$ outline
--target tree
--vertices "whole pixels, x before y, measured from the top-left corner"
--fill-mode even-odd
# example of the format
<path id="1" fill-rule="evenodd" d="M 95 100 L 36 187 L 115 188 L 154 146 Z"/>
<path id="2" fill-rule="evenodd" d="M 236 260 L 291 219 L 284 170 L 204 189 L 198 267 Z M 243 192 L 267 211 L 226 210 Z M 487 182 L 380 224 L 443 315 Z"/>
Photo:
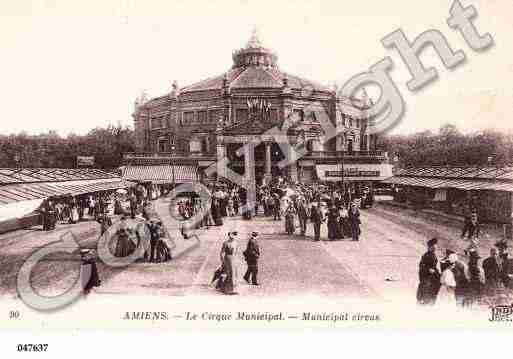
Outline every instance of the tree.
<path id="1" fill-rule="evenodd" d="M 15 135 L 0 135 L 0 167 L 32 167 L 55 168 L 70 168 L 75 167 L 76 156 L 95 156 L 97 167 L 105 169 L 113 169 L 121 165 L 123 152 L 134 152 L 134 132 L 128 127 L 124 127 L 118 124 L 117 126 L 110 125 L 105 128 L 95 128 L 85 135 L 70 134 L 66 137 L 60 137 L 55 131 L 51 131 L 37 135 L 29 135 L 23 132 Z"/>

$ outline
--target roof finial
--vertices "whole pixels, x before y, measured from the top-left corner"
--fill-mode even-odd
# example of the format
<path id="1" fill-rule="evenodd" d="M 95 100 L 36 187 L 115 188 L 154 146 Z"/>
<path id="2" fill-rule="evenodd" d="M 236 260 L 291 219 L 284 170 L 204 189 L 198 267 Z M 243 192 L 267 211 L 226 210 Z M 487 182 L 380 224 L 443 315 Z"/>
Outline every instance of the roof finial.
<path id="1" fill-rule="evenodd" d="M 367 92 L 365 87 L 363 87 L 362 90 L 362 101 L 363 101 L 365 106 L 372 106 L 373 104 L 372 98 L 369 96 Z"/>
<path id="2" fill-rule="evenodd" d="M 248 48 L 257 48 L 262 47 L 261 43 L 259 39 L 258 29 L 256 25 L 255 25 L 253 29 L 252 34 L 246 46 Z"/>

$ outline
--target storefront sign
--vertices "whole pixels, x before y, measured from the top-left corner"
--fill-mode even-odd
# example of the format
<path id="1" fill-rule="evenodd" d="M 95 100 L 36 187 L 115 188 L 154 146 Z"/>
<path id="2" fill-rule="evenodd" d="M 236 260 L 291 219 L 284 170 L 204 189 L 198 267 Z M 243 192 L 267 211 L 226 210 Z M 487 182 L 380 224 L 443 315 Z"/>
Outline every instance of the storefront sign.
<path id="1" fill-rule="evenodd" d="M 357 168 L 347 168 L 349 169 L 344 169 L 343 174 L 344 177 L 379 177 L 380 175 L 380 171 L 357 170 L 359 169 Z M 342 171 L 325 171 L 325 177 L 342 177 Z"/>
<path id="2" fill-rule="evenodd" d="M 79 167 L 94 167 L 95 163 L 95 157 L 93 156 L 77 156 L 76 163 L 78 168 Z"/>

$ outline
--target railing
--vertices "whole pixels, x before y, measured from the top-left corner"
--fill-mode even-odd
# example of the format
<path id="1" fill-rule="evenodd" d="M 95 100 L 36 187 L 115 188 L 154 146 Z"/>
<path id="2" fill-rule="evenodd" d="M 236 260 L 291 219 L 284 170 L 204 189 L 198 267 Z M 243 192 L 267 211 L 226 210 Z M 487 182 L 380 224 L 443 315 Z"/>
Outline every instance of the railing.
<path id="1" fill-rule="evenodd" d="M 382 151 L 376 150 L 378 151 L 311 151 L 305 154 L 304 157 L 313 158 L 341 158 L 342 156 L 345 158 L 366 158 L 385 159 L 388 157 L 386 151 Z M 173 152 L 144 152 L 138 153 L 134 152 L 124 153 L 123 156 L 124 159 L 144 158 L 209 158 L 217 156 L 215 152 L 206 153 L 198 152 L 184 152 L 177 151 Z"/>
<path id="2" fill-rule="evenodd" d="M 207 157 L 211 157 L 216 156 L 214 152 L 210 153 L 194 152 L 185 152 L 176 151 L 172 152 L 142 152 L 138 153 L 134 152 L 124 153 L 123 156 L 124 159 L 143 158 L 164 158 L 175 157 L 179 158 L 182 157 L 188 158 Z"/>
<path id="3" fill-rule="evenodd" d="M 326 158 L 331 158 L 344 157 L 351 158 L 362 157 L 385 158 L 387 157 L 387 152 L 377 150 L 379 151 L 311 151 L 306 154 L 307 157 Z"/>

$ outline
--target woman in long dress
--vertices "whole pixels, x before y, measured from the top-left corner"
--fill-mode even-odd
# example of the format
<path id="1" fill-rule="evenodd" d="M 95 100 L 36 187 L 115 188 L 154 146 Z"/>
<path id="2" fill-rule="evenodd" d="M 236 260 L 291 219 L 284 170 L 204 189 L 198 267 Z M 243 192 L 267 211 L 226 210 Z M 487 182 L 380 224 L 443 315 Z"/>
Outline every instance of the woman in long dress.
<path id="1" fill-rule="evenodd" d="M 136 243 L 129 237 L 131 236 L 130 229 L 127 227 L 125 218 L 121 218 L 121 222 L 120 227 L 116 233 L 117 239 L 114 256 L 122 258 L 130 255 L 134 252 L 136 248 Z"/>
<path id="2" fill-rule="evenodd" d="M 156 262 L 159 263 L 165 262 L 170 260 L 171 258 L 171 253 L 170 249 L 164 240 L 166 236 L 166 234 L 162 226 L 162 221 L 157 221 L 155 229 L 158 233 L 158 239 L 156 243 Z"/>
<path id="3" fill-rule="evenodd" d="M 214 199 L 212 202 L 211 207 L 211 211 L 214 222 L 216 226 L 222 226 L 223 224 L 223 219 L 222 221 L 219 205 L 219 201 L 218 199 Z"/>
<path id="4" fill-rule="evenodd" d="M 100 280 L 96 263 L 96 256 L 94 251 L 87 249 L 82 249 L 80 252 L 81 256 L 81 260 L 80 275 L 81 278 L 83 291 L 85 295 L 89 294 L 92 288 L 101 286 L 101 280 Z"/>
<path id="5" fill-rule="evenodd" d="M 346 227 L 348 227 L 348 212 L 343 203 L 338 210 L 338 239 L 344 239 L 346 235 L 349 235 L 350 230 Z"/>
<path id="6" fill-rule="evenodd" d="M 337 240 L 338 238 L 338 212 L 334 205 L 332 205 L 329 210 L 328 213 L 327 217 L 328 219 L 327 223 L 328 231 L 328 239 L 331 240 Z"/>
<path id="7" fill-rule="evenodd" d="M 456 298 L 455 293 L 456 285 L 456 281 L 453 270 L 458 257 L 454 254 L 450 254 L 447 260 L 445 268 L 442 273 L 440 280 L 441 286 L 438 295 L 438 303 L 441 305 L 456 307 Z"/>
<path id="8" fill-rule="evenodd" d="M 235 231 L 228 233 L 228 239 L 223 243 L 220 254 L 224 277 L 223 284 L 221 289 L 223 293 L 228 295 L 237 294 L 236 290 L 237 286 L 238 271 L 238 267 L 236 257 L 238 252 L 237 242 L 235 238 L 239 234 Z"/>
<path id="9" fill-rule="evenodd" d="M 285 211 L 285 225 L 286 233 L 290 235 L 294 234 L 295 230 L 294 219 L 296 212 L 294 205 L 291 201 Z"/>

